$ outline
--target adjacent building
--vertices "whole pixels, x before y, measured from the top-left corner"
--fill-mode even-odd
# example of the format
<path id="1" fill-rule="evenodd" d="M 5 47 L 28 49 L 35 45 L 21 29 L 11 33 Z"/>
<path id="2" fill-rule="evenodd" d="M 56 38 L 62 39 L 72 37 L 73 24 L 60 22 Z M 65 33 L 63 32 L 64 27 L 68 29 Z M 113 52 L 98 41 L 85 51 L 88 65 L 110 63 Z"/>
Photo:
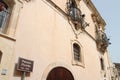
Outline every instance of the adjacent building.
<path id="1" fill-rule="evenodd" d="M 120 78 L 120 63 L 114 63 L 115 65 L 116 70 L 117 69 L 119 80 Z"/>
<path id="2" fill-rule="evenodd" d="M 109 40 L 104 32 L 106 23 L 105 22 L 91 1 L 92 0 L 0 0 L 0 80 L 56 80 L 107 80 L 111 80 L 110 62 L 108 54 L 107 48 L 109 44 Z"/>
<path id="3" fill-rule="evenodd" d="M 120 80 L 120 63 L 114 63 L 113 66 L 114 64 L 113 71 L 113 75 L 114 73 L 113 80 Z"/>

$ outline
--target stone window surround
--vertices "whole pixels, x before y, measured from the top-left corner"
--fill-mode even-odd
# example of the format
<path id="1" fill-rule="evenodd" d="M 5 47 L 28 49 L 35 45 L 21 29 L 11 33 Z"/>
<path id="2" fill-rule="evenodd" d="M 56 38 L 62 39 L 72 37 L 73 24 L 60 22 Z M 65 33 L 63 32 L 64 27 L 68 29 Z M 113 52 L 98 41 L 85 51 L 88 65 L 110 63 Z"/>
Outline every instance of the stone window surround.
<path id="1" fill-rule="evenodd" d="M 4 2 L 8 5 L 10 12 L 10 16 L 8 21 L 6 25 L 6 28 L 5 33 L 1 32 L 0 33 L 0 37 L 8 38 L 12 38 L 15 39 L 15 33 L 17 24 L 19 17 L 20 11 L 22 7 L 23 4 L 21 4 L 23 3 L 18 0 L 4 0 Z M 4 36 L 3 37 L 3 35 L 4 35 Z"/>
<path id="2" fill-rule="evenodd" d="M 72 65 L 76 66 L 80 66 L 84 68 L 85 67 L 84 62 L 84 61 L 83 48 L 81 44 L 78 40 L 71 40 L 71 47 L 72 59 Z M 80 55 L 81 61 L 76 61 L 74 58 L 74 54 L 73 45 L 74 43 L 79 45 L 81 50 Z"/>

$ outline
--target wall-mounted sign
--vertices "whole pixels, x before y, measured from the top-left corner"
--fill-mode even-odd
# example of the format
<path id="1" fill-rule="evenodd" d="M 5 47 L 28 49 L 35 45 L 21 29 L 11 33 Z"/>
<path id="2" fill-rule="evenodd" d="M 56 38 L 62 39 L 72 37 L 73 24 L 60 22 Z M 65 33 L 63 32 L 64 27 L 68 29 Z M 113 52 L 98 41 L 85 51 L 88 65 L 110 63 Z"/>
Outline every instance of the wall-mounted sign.
<path id="1" fill-rule="evenodd" d="M 27 72 L 32 72 L 33 70 L 33 66 L 34 62 L 32 60 L 28 60 L 23 58 L 19 58 L 17 68 L 17 70 Z"/>

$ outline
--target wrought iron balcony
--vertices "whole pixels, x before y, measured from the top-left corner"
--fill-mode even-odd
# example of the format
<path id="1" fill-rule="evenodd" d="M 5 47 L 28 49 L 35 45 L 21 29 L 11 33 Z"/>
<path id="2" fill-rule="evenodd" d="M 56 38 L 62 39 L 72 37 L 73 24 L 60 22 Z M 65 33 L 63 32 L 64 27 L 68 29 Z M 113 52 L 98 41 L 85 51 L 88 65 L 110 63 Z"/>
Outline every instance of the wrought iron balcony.
<path id="1" fill-rule="evenodd" d="M 85 23 L 84 17 L 85 19 L 85 14 L 82 14 L 81 10 L 78 8 L 77 8 L 76 4 L 72 2 L 68 2 L 67 5 L 67 7 L 68 15 L 71 20 L 73 24 L 78 26 L 82 29 L 86 29 L 84 28 L 90 25 L 86 22 Z"/>
<path id="2" fill-rule="evenodd" d="M 112 44 L 108 41 L 111 39 L 108 39 L 105 33 L 99 30 L 96 35 L 96 40 L 98 49 L 103 52 L 105 52 L 105 51 L 107 48 L 109 44 Z"/>

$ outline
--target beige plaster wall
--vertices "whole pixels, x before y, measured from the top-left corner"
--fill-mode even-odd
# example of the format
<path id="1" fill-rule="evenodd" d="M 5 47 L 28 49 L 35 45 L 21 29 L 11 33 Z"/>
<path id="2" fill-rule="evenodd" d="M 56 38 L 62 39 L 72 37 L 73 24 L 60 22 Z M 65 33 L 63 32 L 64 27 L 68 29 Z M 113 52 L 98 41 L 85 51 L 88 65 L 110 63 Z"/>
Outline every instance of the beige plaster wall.
<path id="1" fill-rule="evenodd" d="M 14 45 L 15 41 L 10 40 L 6 38 L 4 38 L 0 36 L 0 51 L 2 52 L 2 56 L 0 66 L 0 79 L 3 80 L 7 80 L 12 76 L 14 75 L 12 74 L 10 73 L 13 73 L 14 62 L 15 58 L 14 51 Z M 6 70 L 5 74 L 3 74 L 3 70 Z"/>
<path id="2" fill-rule="evenodd" d="M 16 37 L 15 47 L 13 47 L 13 42 L 7 49 L 7 54 L 9 51 L 10 56 L 16 59 L 14 60 L 16 61 L 12 60 L 11 64 L 13 64 L 12 69 L 10 70 L 11 72 L 8 77 L 2 78 L 5 80 L 20 80 L 21 76 L 22 75 L 17 76 L 13 75 L 14 71 L 12 72 L 11 70 L 14 70 L 14 64 L 18 62 L 18 58 L 21 57 L 34 61 L 34 65 L 33 72 L 30 73 L 30 76 L 27 76 L 25 80 L 46 80 L 46 78 L 48 74 L 51 69 L 58 66 L 62 66 L 66 68 L 71 71 L 75 79 L 76 80 L 80 80 L 78 79 L 85 80 L 99 80 L 101 79 L 101 75 L 100 58 L 100 52 L 97 51 L 96 44 L 94 40 L 84 32 L 80 31 L 76 39 L 76 35 L 73 30 L 73 26 L 70 25 L 66 17 L 62 14 L 46 1 L 44 0 L 33 0 L 29 2 L 23 2 L 23 8 L 20 9 L 19 18 L 17 25 L 16 34 L 15 33 Z M 73 61 L 72 44 L 73 41 L 78 41 L 82 47 L 83 60 L 84 64 L 83 66 L 79 65 L 73 65 Z M 86 16 L 85 20 L 89 23 L 90 23 L 90 26 L 86 28 L 86 32 L 87 30 L 94 38 L 95 36 L 94 24 L 92 21 L 91 16 L 91 12 L 84 3 L 82 0 L 80 4 L 82 6 L 80 7 L 82 11 Z M 53 0 L 62 9 L 65 10 L 65 6 L 66 1 L 57 0 Z M 108 63 L 107 60 L 107 55 L 104 55 L 106 67 L 110 65 Z M 11 43 L 9 40 L 7 43 Z M 6 46 L 6 44 L 3 45 Z"/>

